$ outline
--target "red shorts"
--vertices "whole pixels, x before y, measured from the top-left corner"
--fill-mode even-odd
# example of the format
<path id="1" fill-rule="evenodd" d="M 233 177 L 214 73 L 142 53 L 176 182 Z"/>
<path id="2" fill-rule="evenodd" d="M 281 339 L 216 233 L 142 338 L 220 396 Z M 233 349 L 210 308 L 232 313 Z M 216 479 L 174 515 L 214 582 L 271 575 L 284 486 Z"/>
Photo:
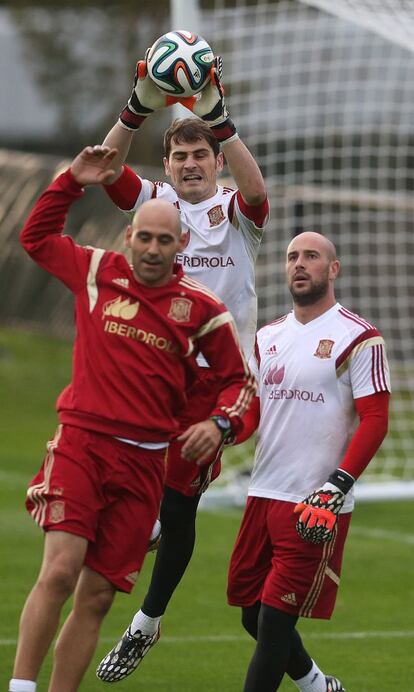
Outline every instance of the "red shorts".
<path id="1" fill-rule="evenodd" d="M 170 445 L 167 458 L 167 469 L 165 485 L 178 491 L 187 496 L 193 496 L 203 493 L 211 482 L 220 475 L 221 465 L 221 449 L 211 457 L 211 459 L 200 466 L 193 462 L 184 460 L 181 455 L 182 444 L 174 439 Z M 208 417 L 215 408 L 218 396 L 222 386 L 220 379 L 209 368 L 200 368 L 200 376 L 187 393 L 188 403 L 184 412 L 180 417 L 180 427 L 178 435 L 185 431 L 189 426 L 204 420 Z"/>
<path id="2" fill-rule="evenodd" d="M 128 592 L 132 590 L 147 551 L 149 537 L 158 513 L 163 491 L 166 449 L 149 450 L 119 441 L 113 437 L 70 426 L 59 426 L 54 439 L 47 444 L 48 453 L 39 472 L 32 481 L 27 492 L 26 507 L 36 522 L 46 531 L 56 530 L 68 532 L 86 538 L 89 542 L 85 563 L 90 568 L 101 574 L 119 590 Z"/>
<path id="3" fill-rule="evenodd" d="M 297 516 L 293 511 L 295 505 L 289 502 L 248 496 L 245 512 L 231 559 L 228 584 L 228 601 L 230 605 L 249 607 L 258 601 L 297 616 L 329 619 L 333 612 L 339 584 L 344 545 L 352 513 L 340 514 L 332 542 L 317 545 L 305 542 L 296 531 Z"/>

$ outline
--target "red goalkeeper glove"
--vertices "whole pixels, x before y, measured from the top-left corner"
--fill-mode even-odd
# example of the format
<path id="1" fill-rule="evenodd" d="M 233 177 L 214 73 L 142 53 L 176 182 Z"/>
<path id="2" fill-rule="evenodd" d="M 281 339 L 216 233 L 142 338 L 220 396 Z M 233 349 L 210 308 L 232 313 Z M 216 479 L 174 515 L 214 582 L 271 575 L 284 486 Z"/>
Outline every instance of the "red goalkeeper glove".
<path id="1" fill-rule="evenodd" d="M 188 99 L 187 103 L 183 103 L 183 99 L 179 100 L 186 107 L 206 122 L 211 129 L 216 138 L 222 143 L 229 142 L 238 137 L 235 126 L 229 116 L 224 97 L 224 89 L 221 82 L 222 66 L 222 60 L 220 56 L 217 56 L 211 69 L 211 75 L 210 79 L 199 94 L 194 98 Z"/>
<path id="2" fill-rule="evenodd" d="M 303 540 L 316 544 L 328 542 L 332 539 L 338 516 L 343 506 L 346 494 L 354 484 L 354 477 L 338 468 L 320 489 L 315 491 L 295 506 L 294 513 L 300 513 L 296 526 L 297 531 Z"/>

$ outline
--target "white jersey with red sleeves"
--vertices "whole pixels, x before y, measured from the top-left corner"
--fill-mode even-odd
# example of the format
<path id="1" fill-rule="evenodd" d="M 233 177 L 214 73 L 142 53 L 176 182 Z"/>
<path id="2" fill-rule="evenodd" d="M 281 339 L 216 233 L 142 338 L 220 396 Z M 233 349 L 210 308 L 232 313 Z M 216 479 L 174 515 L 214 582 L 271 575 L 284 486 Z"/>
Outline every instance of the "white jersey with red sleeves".
<path id="1" fill-rule="evenodd" d="M 135 211 L 142 203 L 155 196 L 172 201 L 180 211 L 183 232 L 186 238 L 184 251 L 175 258 L 187 274 L 214 290 L 230 311 L 236 324 L 244 352 L 248 358 L 252 352 L 257 321 L 257 301 L 254 268 L 263 232 L 263 226 L 258 225 L 243 212 L 248 213 L 240 194 L 227 187 L 217 186 L 216 195 L 196 204 L 192 204 L 178 197 L 176 192 L 170 184 L 161 182 L 154 183 L 141 178 L 142 187 L 133 209 Z"/>
<path id="2" fill-rule="evenodd" d="M 322 485 L 339 465 L 358 423 L 354 400 L 380 392 L 390 392 L 389 372 L 383 337 L 375 327 L 337 303 L 322 315 L 306 324 L 299 323 L 292 312 L 258 331 L 255 350 L 250 360 L 250 366 L 258 381 L 261 408 L 254 467 L 249 487 L 249 495 L 298 502 Z M 353 495 L 351 491 L 347 494 L 343 511 L 350 511 L 353 507 Z"/>

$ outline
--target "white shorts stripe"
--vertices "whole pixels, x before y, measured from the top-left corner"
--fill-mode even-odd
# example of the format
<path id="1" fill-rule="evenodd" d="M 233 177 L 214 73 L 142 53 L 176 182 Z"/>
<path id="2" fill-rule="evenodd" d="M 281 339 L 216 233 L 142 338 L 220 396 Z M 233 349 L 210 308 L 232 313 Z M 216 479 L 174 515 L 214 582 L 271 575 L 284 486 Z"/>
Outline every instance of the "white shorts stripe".
<path id="1" fill-rule="evenodd" d="M 31 515 L 35 522 L 41 527 L 44 525 L 46 517 L 47 505 L 47 501 L 45 495 L 49 492 L 50 486 L 50 480 L 54 464 L 54 452 L 59 442 L 62 431 L 62 427 L 60 424 L 53 439 L 47 443 L 47 448 L 48 452 L 43 466 L 44 478 L 42 482 L 31 486 L 27 492 L 27 498 L 35 505 L 31 511 Z"/>

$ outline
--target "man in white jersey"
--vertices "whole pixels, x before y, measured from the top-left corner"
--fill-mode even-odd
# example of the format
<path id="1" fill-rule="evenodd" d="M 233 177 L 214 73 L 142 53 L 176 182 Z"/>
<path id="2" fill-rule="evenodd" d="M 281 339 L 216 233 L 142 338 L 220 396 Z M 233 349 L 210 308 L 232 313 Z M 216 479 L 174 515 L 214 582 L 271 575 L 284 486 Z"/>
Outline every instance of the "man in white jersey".
<path id="1" fill-rule="evenodd" d="M 185 241 L 183 250 L 177 257 L 187 274 L 213 289 L 225 303 L 234 317 L 245 354 L 249 356 L 253 349 L 257 312 L 254 273 L 254 266 L 268 212 L 268 203 L 263 177 L 253 157 L 240 139 L 228 114 L 216 63 L 208 83 L 198 98 L 185 99 L 182 103 L 198 116 L 174 121 L 164 136 L 164 166 L 171 183 L 156 183 L 141 178 L 124 164 L 134 133 L 151 112 L 172 102 L 164 96 L 147 76 L 145 62 L 140 61 L 132 94 L 119 119 L 106 138 L 104 144 L 119 151 L 116 176 L 106 190 L 117 206 L 126 211 L 134 211 L 147 200 L 154 197 L 170 200 L 179 210 Z M 189 433 L 172 442 L 168 456 L 165 491 L 160 513 L 162 533 L 149 589 L 143 604 L 120 641 L 102 661 L 97 670 L 98 677 L 107 682 L 117 682 L 133 672 L 159 636 L 160 619 L 191 558 L 195 540 L 195 522 L 197 507 L 202 493 L 219 473 L 221 448 L 202 466 L 197 465 L 197 459 L 183 458 L 182 445 L 191 433 L 191 426 L 206 417 L 203 412 L 211 412 L 220 382 L 207 366 L 203 357 L 198 358 L 200 368 L 198 380 L 188 393 L 188 406 L 181 419 L 181 432 L 190 428 Z M 218 185 L 217 178 L 223 169 L 224 155 L 238 190 Z M 226 420 L 215 418 L 223 443 L 229 432 Z"/>
<path id="2" fill-rule="evenodd" d="M 258 397 L 245 418 L 245 429 L 237 442 L 247 438 L 258 425 L 257 447 L 244 517 L 232 556 L 229 574 L 228 603 L 242 607 L 242 625 L 258 642 L 248 670 L 243 692 L 275 692 L 286 672 L 302 692 L 337 692 L 345 689 L 336 678 L 323 674 L 306 651 L 295 627 L 299 617 L 330 618 L 333 611 L 339 582 L 344 545 L 354 504 L 352 486 L 377 451 L 387 431 L 390 382 L 383 338 L 376 328 L 335 301 L 334 285 L 340 266 L 333 243 L 318 233 L 306 232 L 294 238 L 288 247 L 286 267 L 288 285 L 293 298 L 293 311 L 259 330 L 250 363 L 259 383 Z"/>

